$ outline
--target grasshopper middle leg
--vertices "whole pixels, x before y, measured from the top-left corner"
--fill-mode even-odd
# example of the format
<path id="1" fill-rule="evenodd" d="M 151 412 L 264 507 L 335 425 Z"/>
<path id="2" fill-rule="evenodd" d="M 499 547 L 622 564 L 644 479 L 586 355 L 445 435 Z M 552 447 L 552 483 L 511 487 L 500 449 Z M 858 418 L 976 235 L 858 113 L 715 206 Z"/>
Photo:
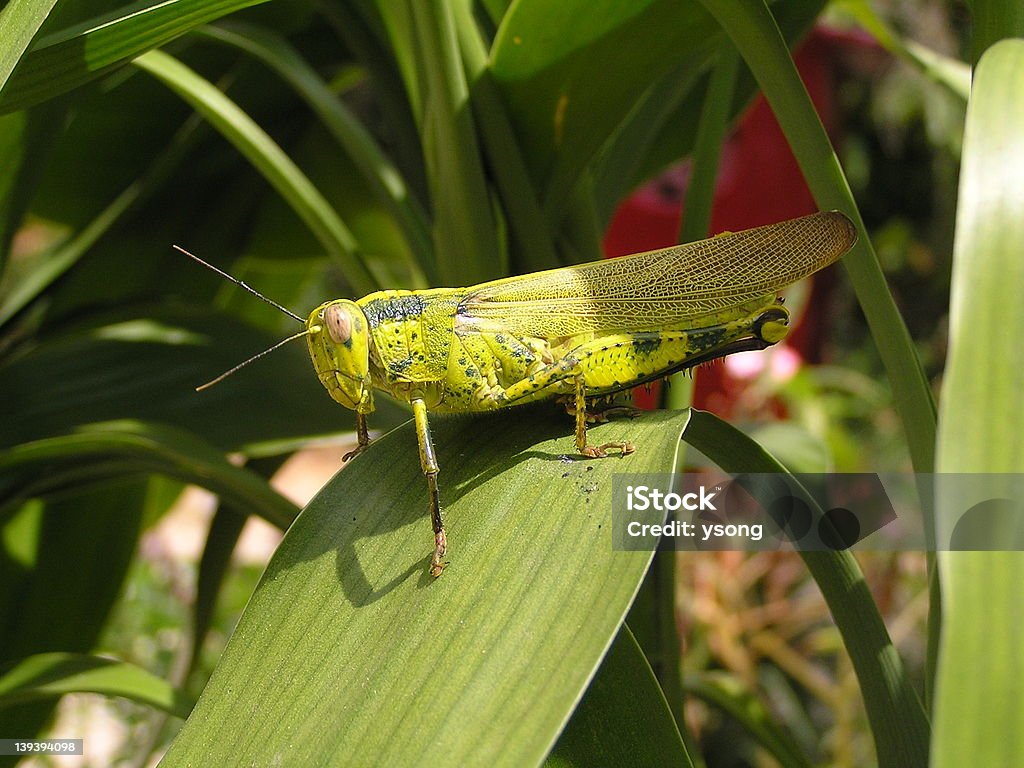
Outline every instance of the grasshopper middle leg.
<path id="1" fill-rule="evenodd" d="M 429 573 L 435 578 L 441 575 L 447 563 L 444 559 L 447 549 L 446 534 L 441 514 L 437 477 L 439 470 L 429 429 L 426 404 L 422 398 L 413 398 L 412 403 L 422 471 L 427 481 L 431 519 L 435 538 L 435 548 L 432 558 Z"/>

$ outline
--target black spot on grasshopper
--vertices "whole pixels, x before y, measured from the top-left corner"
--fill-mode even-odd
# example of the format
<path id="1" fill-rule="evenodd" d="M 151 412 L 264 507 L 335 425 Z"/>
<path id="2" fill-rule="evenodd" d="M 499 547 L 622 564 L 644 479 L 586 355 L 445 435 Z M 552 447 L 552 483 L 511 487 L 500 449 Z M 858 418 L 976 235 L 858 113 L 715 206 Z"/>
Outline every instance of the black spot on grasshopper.
<path id="1" fill-rule="evenodd" d="M 719 328 L 708 328 L 694 334 L 695 347 L 697 351 L 705 351 L 716 348 L 726 341 L 726 333 L 725 329 Z"/>
<path id="2" fill-rule="evenodd" d="M 426 306 L 426 302 L 422 296 L 414 295 L 377 299 L 368 302 L 362 309 L 371 328 L 376 328 L 387 322 L 402 322 L 420 318 Z"/>
<path id="3" fill-rule="evenodd" d="M 396 361 L 389 364 L 389 369 L 392 373 L 399 374 L 403 373 L 414 363 L 411 356 L 402 360 Z"/>
<path id="4" fill-rule="evenodd" d="M 663 339 L 659 334 L 638 338 L 632 342 L 634 351 L 638 354 L 651 354 L 657 351 L 663 343 Z"/>

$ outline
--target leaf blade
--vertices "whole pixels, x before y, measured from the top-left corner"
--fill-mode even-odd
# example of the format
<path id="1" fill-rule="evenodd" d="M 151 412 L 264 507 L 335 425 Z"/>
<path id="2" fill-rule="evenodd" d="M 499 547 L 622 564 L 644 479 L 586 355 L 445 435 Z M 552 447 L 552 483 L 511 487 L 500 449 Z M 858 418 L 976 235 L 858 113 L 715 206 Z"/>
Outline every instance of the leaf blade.
<path id="1" fill-rule="evenodd" d="M 1024 275 L 1019 245 L 1024 233 L 1024 198 L 1020 186 L 1020 170 L 1024 165 L 1024 144 L 1019 127 L 1024 117 L 1024 40 L 999 41 L 985 53 L 977 67 L 968 106 L 955 235 L 949 354 L 938 431 L 938 472 L 1024 473 L 1019 395 L 1024 356 L 1020 344 L 1006 342 L 1024 332 L 1024 312 L 1016 295 Z M 937 670 L 933 744 L 934 765 L 943 768 L 970 763 L 998 765 L 1013 763 L 1024 748 L 1019 725 L 1024 719 L 1019 687 L 1024 671 L 1019 650 L 1024 638 L 1024 623 L 1019 586 L 1024 580 L 1024 553 L 1017 551 L 947 551 L 938 553 L 942 592 L 942 636 Z M 965 507 L 957 504 L 954 484 L 951 494 L 937 487 L 939 542 L 947 541 Z M 985 492 L 995 498 L 1009 495 L 1019 475 L 987 475 Z"/>
<path id="2" fill-rule="evenodd" d="M 98 656 L 57 652 L 38 654 L 20 660 L 7 667 L 0 675 L 0 708 L 6 705 L 56 698 L 68 693 L 85 692 L 125 698 L 182 718 L 186 717 L 191 707 L 187 698 L 164 680 L 131 663 Z"/>
<path id="3" fill-rule="evenodd" d="M 595 440 L 632 438 L 639 452 L 623 460 L 562 461 L 558 453 L 572 446 L 563 424 L 522 411 L 468 422 L 438 420 L 434 430 L 447 515 L 451 563 L 441 578 L 432 582 L 426 574 L 431 545 L 424 488 L 411 424 L 386 435 L 331 481 L 291 528 L 252 599 L 211 683 L 166 759 L 166 766 L 184 765 L 206 750 L 229 750 L 242 760 L 287 748 L 290 762 L 333 765 L 357 755 L 368 763 L 449 762 L 456 764 L 522 765 L 542 760 L 611 641 L 652 553 L 612 553 L 610 543 L 611 473 L 671 467 L 686 414 L 656 414 L 596 428 Z M 246 735 L 229 726 L 224 714 L 241 706 L 261 714 Z"/>
<path id="4" fill-rule="evenodd" d="M 268 0 L 142 0 L 48 36 L 38 42 L 24 59 L 0 97 L 0 113 L 10 112 L 40 103 L 87 83 L 126 63 L 135 56 L 171 41 L 195 27 L 241 9 L 262 3 Z"/>

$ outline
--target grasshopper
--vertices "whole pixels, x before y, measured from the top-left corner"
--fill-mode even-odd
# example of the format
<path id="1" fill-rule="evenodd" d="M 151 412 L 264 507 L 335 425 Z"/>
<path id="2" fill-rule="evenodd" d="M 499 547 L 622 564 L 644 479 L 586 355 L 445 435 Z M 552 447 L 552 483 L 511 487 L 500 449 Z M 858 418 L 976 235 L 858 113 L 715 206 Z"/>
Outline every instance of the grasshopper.
<path id="1" fill-rule="evenodd" d="M 606 396 L 736 352 L 768 348 L 787 336 L 789 315 L 777 291 L 836 261 L 856 242 L 856 229 L 847 217 L 835 210 L 650 252 L 496 280 L 471 287 L 377 291 L 358 300 L 334 299 L 320 305 L 304 320 L 226 273 L 175 247 L 302 323 L 306 328 L 197 389 L 202 390 L 291 340 L 305 336 L 315 372 L 333 400 L 356 412 L 358 445 L 342 459 L 349 460 L 369 447 L 367 419 L 374 409 L 373 391 L 379 389 L 412 406 L 435 541 L 429 572 L 437 578 L 446 566 L 447 539 L 441 512 L 437 464 L 427 413 L 486 412 L 550 398 L 567 398 L 575 415 L 575 447 L 585 457 L 605 457 L 611 449 L 625 455 L 635 450 L 629 441 L 592 445 L 587 442 L 587 399 Z"/>

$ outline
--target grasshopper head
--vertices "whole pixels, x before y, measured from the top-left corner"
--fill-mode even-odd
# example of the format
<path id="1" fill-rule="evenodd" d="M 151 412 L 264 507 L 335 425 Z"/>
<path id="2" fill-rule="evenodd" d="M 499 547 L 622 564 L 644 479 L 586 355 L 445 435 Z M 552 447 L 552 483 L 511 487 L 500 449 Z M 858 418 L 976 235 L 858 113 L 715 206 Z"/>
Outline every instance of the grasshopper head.
<path id="1" fill-rule="evenodd" d="M 307 337 L 310 354 L 318 377 L 333 399 L 354 411 L 370 388 L 369 367 L 369 324 L 362 310 L 352 301 L 341 299 L 324 303 L 311 313 L 306 323 L 309 332 Z"/>

